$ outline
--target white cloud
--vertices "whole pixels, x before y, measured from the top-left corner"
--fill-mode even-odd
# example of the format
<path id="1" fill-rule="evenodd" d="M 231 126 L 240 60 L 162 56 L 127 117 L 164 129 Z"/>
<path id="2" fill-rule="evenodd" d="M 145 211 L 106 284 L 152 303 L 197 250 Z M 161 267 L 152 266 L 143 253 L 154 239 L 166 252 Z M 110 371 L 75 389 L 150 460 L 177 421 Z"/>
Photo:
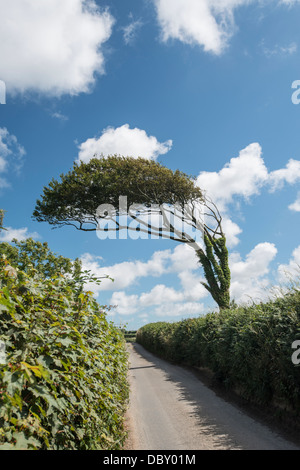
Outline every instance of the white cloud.
<path id="1" fill-rule="evenodd" d="M 181 244 L 176 246 L 172 252 L 168 250 L 168 259 L 170 264 L 168 268 L 169 272 L 175 272 L 173 273 L 181 272 L 183 269 L 191 271 L 199 269 L 199 264 L 198 259 L 195 253 L 194 249 L 185 244 Z"/>
<path id="2" fill-rule="evenodd" d="M 227 245 L 231 248 L 237 245 L 239 241 L 238 235 L 242 232 L 241 228 L 231 220 L 230 213 L 230 205 L 234 204 L 238 208 L 238 202 L 243 199 L 248 203 L 253 196 L 258 196 L 263 188 L 268 189 L 270 193 L 282 189 L 285 184 L 294 185 L 300 181 L 300 160 L 290 159 L 285 167 L 280 169 L 269 172 L 262 156 L 262 147 L 257 143 L 252 143 L 240 151 L 238 156 L 230 159 L 219 172 L 201 172 L 196 180 L 198 185 L 217 206 L 222 216 L 223 222 L 222 226 L 227 237 Z M 300 207 L 299 194 L 297 199 L 293 204 L 289 205 L 289 210 L 299 211 Z"/>
<path id="3" fill-rule="evenodd" d="M 223 53 L 228 46 L 229 41 L 238 28 L 235 24 L 234 14 L 238 8 L 252 4 L 257 3 L 262 6 L 271 2 L 261 0 L 153 0 L 156 9 L 158 22 L 160 26 L 162 35 L 162 40 L 176 39 L 184 43 L 202 47 L 204 51 L 219 55 Z M 292 43 L 287 46 L 277 46 L 272 49 L 264 48 L 265 54 L 269 56 L 277 54 L 286 55 L 290 55 L 295 53 L 297 49 L 296 43 Z M 274 4 L 291 6 L 299 2 L 299 0 L 271 0 Z"/>
<path id="4" fill-rule="evenodd" d="M 251 0 L 154 0 L 156 8 L 158 21 L 162 31 L 162 38 L 164 42 L 170 39 L 177 39 L 184 43 L 201 46 L 205 51 L 217 54 L 221 54 L 227 46 L 229 40 L 235 31 L 234 14 L 234 10 L 238 7 L 251 3 Z"/>
<path id="5" fill-rule="evenodd" d="M 79 150 L 78 161 L 87 162 L 96 155 L 100 157 L 102 153 L 105 156 L 117 154 L 117 155 L 130 156 L 135 158 L 140 157 L 147 159 L 155 159 L 160 155 L 166 154 L 172 148 L 172 141 L 168 140 L 162 144 L 153 136 L 148 136 L 146 132 L 138 128 L 131 129 L 127 123 L 122 126 L 117 128 L 109 127 L 104 130 L 100 138 L 91 138 L 79 145 Z"/>
<path id="6" fill-rule="evenodd" d="M 138 296 L 136 295 L 126 295 L 126 293 L 122 291 L 120 292 L 114 292 L 111 299 L 111 305 L 115 307 L 114 310 L 117 313 L 121 315 L 131 315 L 135 314 L 138 310 Z"/>
<path id="7" fill-rule="evenodd" d="M 278 170 L 276 170 L 270 173 L 269 178 L 271 186 L 271 190 L 274 191 L 283 187 L 284 183 L 294 184 L 300 181 L 300 161 L 292 159 L 290 159 L 287 164 L 286 167 Z"/>
<path id="8" fill-rule="evenodd" d="M 213 52 L 218 54 L 222 51 L 225 38 L 225 33 L 218 25 L 214 17 L 207 1 L 191 0 L 155 0 L 158 18 L 162 31 L 162 40 L 166 41 L 171 38 L 177 39 L 184 43 L 191 44 L 197 44 L 203 46 L 205 51 Z"/>
<path id="9" fill-rule="evenodd" d="M 26 227 L 17 229 L 10 227 L 4 227 L 7 229 L 0 232 L 0 242 L 10 242 L 14 239 L 16 239 L 19 241 L 31 238 L 35 239 L 40 238 L 39 233 L 35 232 L 30 233 Z"/>
<path id="10" fill-rule="evenodd" d="M 186 245 L 178 245 L 172 250 L 156 251 L 147 262 L 138 260 L 120 263 L 110 266 L 104 266 L 102 258 L 96 258 L 89 254 L 85 254 L 81 257 L 84 269 L 91 270 L 94 275 L 101 276 L 108 275 L 115 279 L 114 283 L 105 279 L 100 286 L 90 284 L 87 288 L 98 294 L 102 291 L 113 291 L 109 304 L 115 306 L 114 310 L 115 314 L 132 316 L 153 314 L 160 317 L 184 317 L 200 315 L 205 312 L 203 299 L 211 299 L 208 292 L 201 283 L 204 279 L 202 269 L 193 250 Z M 272 290 L 270 279 L 271 264 L 276 257 L 277 249 L 273 243 L 264 242 L 257 245 L 242 259 L 241 255 L 237 252 L 230 253 L 229 263 L 231 271 L 231 296 L 238 302 L 264 301 L 271 296 Z M 126 289 L 131 288 L 142 278 L 153 277 L 160 278 L 162 275 L 176 274 L 179 282 L 179 288 L 166 286 L 163 282 L 157 283 L 151 290 L 138 293 L 128 293 Z M 294 269 L 298 260 L 300 265 L 300 247 L 294 251 L 293 258 L 289 265 L 281 265 L 279 272 Z"/>
<path id="11" fill-rule="evenodd" d="M 180 280 L 183 291 L 184 300 L 189 301 L 197 301 L 208 296 L 208 292 L 205 288 L 201 283 L 206 280 L 200 275 L 185 269 L 181 272 L 177 274 Z M 198 263 L 198 269 L 201 270 L 201 265 Z"/>
<path id="12" fill-rule="evenodd" d="M 291 279 L 299 278 L 300 274 L 300 245 L 293 251 L 292 256 L 288 264 L 280 264 L 278 268 L 278 275 L 279 281 L 280 281 L 284 283 L 290 280 Z"/>
<path id="13" fill-rule="evenodd" d="M 277 249 L 275 245 L 271 243 L 265 242 L 256 245 L 246 257 L 247 258 L 243 261 L 238 253 L 233 253 L 230 255 L 229 262 L 232 280 L 231 283 L 231 294 L 234 299 L 239 302 L 258 301 L 264 300 L 269 294 L 268 288 L 270 287 L 268 278 L 266 276 L 270 270 L 270 264 L 274 259 L 277 253 Z"/>
<path id="14" fill-rule="evenodd" d="M 237 196 L 248 200 L 251 196 L 259 194 L 261 188 L 268 180 L 268 172 L 263 159 L 261 146 L 257 143 L 252 143 L 240 151 L 239 156 L 231 159 L 219 172 L 201 172 L 197 179 L 198 186 L 207 192 L 207 193 L 216 204 L 221 212 L 225 210 L 229 204 L 233 202 L 233 198 Z"/>
<path id="15" fill-rule="evenodd" d="M 200 272 L 195 272 L 195 268 L 201 270 L 201 265 L 192 263 L 182 264 L 180 270 L 178 262 L 185 251 L 180 244 L 180 250 L 157 252 L 146 262 L 137 261 L 130 263 L 124 263 L 96 270 L 92 269 L 94 274 L 108 274 L 113 277 L 117 274 L 116 284 L 98 290 L 114 289 L 110 302 L 117 314 L 124 315 L 148 314 L 151 307 L 151 313 L 162 317 L 193 316 L 204 312 L 204 307 L 200 300 L 209 297 L 209 293 L 201 283 L 204 279 Z M 270 283 L 268 278 L 271 263 L 277 255 L 277 249 L 274 244 L 266 242 L 257 245 L 243 260 L 238 252 L 231 253 L 229 262 L 232 276 L 231 289 L 232 298 L 239 302 L 260 301 L 266 299 L 270 293 Z M 132 286 L 133 282 L 140 277 L 154 275 L 159 276 L 173 273 L 177 274 L 181 286 L 178 290 L 160 283 L 154 286 L 150 291 L 137 294 L 127 294 L 125 289 Z M 88 266 L 85 262 L 83 268 L 87 269 L 94 268 L 91 262 Z M 156 264 L 160 258 L 164 258 L 162 264 Z M 295 253 L 295 259 L 300 256 L 300 246 L 299 253 Z"/>
<path id="16" fill-rule="evenodd" d="M 299 193 L 298 191 L 297 198 L 294 203 L 293 203 L 288 206 L 290 210 L 297 212 L 300 212 L 300 191 Z"/>
<path id="17" fill-rule="evenodd" d="M 137 33 L 138 30 L 142 27 L 143 23 L 140 19 L 138 20 L 133 20 L 133 14 L 129 15 L 131 21 L 127 26 L 123 28 L 123 35 L 125 43 L 128 45 L 132 44 L 136 37 Z"/>
<path id="18" fill-rule="evenodd" d="M 119 292 L 114 292 L 111 298 L 110 305 L 114 306 L 113 311 L 118 314 L 131 316 L 139 313 L 139 318 L 148 318 L 149 314 L 145 309 L 151 308 L 150 312 L 158 316 L 172 316 L 176 317 L 182 315 L 187 317 L 202 313 L 204 310 L 204 305 L 195 301 L 185 301 L 185 296 L 183 292 L 178 292 L 174 289 L 161 284 L 159 284 L 150 291 L 139 295 L 130 295 L 123 291 Z"/>
<path id="19" fill-rule="evenodd" d="M 132 315 L 138 312 L 143 313 L 143 310 L 156 305 L 158 306 L 165 305 L 168 311 L 170 305 L 178 307 L 180 312 L 182 303 L 193 303 L 193 309 L 203 310 L 203 306 L 199 307 L 197 301 L 209 295 L 207 291 L 200 283 L 203 279 L 200 275 L 194 274 L 193 271 L 201 269 L 196 256 L 194 250 L 185 245 L 177 245 L 173 251 L 169 250 L 157 251 L 153 254 L 149 260 L 144 262 L 139 260 L 119 263 L 111 266 L 102 266 L 102 258 L 93 256 L 87 253 L 82 256 L 83 269 L 89 270 L 98 277 L 102 277 L 107 275 L 114 279 L 114 283 L 107 279 L 103 279 L 100 285 L 93 283 L 88 284 L 86 288 L 93 291 L 96 296 L 103 291 L 114 291 L 110 301 L 110 305 L 117 305 L 115 312 L 121 315 Z M 181 285 L 181 289 L 177 290 L 160 283 L 155 286 L 148 292 L 143 292 L 139 295 L 126 293 L 126 289 L 133 286 L 139 279 L 147 277 L 158 277 L 172 273 L 177 274 Z"/>
<path id="20" fill-rule="evenodd" d="M 0 128 L 0 185 L 0 189 L 11 186 L 10 185 L 6 178 L 1 175 L 6 173 L 11 170 L 18 173 L 22 166 L 23 162 L 23 158 L 26 153 L 24 147 L 18 143 L 17 139 L 14 135 L 10 134 L 6 128 Z"/>
<path id="21" fill-rule="evenodd" d="M 67 121 L 69 118 L 65 115 L 62 113 L 58 111 L 59 112 L 55 112 L 51 114 L 52 117 L 61 121 Z"/>
<path id="22" fill-rule="evenodd" d="M 181 303 L 171 303 L 164 305 L 159 306 L 154 309 L 154 314 L 159 317 L 178 317 L 187 318 L 196 316 L 204 313 L 204 305 L 200 303 L 196 302 L 185 302 Z"/>
<path id="23" fill-rule="evenodd" d="M 165 303 L 176 302 L 180 302 L 184 299 L 183 293 L 179 292 L 172 288 L 166 286 L 162 284 L 157 284 L 151 291 L 147 293 L 142 293 L 139 299 L 140 305 L 143 307 L 154 305 L 160 305 Z"/>
<path id="24" fill-rule="evenodd" d="M 2 19 L 0 31 L 0 49 L 1 79 L 6 83 L 7 91 L 11 93 L 33 91 L 58 96 L 65 94 L 75 95 L 81 92 L 88 92 L 95 81 L 95 73 L 104 73 L 104 59 L 101 47 L 110 37 L 114 21 L 108 10 L 100 9 L 94 0 L 14 0 L 9 2 L 5 0 L 0 0 L 0 15 Z"/>
<path id="25" fill-rule="evenodd" d="M 226 243 L 228 248 L 232 248 L 238 244 L 239 240 L 238 235 L 242 234 L 242 229 L 234 222 L 227 216 L 223 216 L 222 221 L 222 226 L 223 230 L 226 235 Z"/>
<path id="26" fill-rule="evenodd" d="M 181 273 L 180 278 L 185 290 L 187 285 L 183 283 L 182 271 L 187 272 L 191 276 L 193 271 L 198 270 L 200 266 L 198 259 L 193 249 L 184 244 L 175 246 L 173 251 L 169 249 L 154 252 L 150 259 L 146 261 L 137 260 L 118 263 L 110 266 L 103 266 L 103 258 L 86 253 L 81 256 L 81 260 L 83 265 L 83 269 L 90 270 L 94 275 L 99 277 L 108 276 L 114 280 L 114 283 L 108 279 L 103 279 L 100 286 L 91 283 L 88 288 L 92 290 L 96 293 L 103 291 L 110 290 L 119 291 L 131 286 L 140 279 L 148 276 L 155 277 L 159 277 L 165 274 L 172 273 Z"/>
<path id="27" fill-rule="evenodd" d="M 114 280 L 114 283 L 108 279 L 103 279 L 100 286 L 92 283 L 88 288 L 92 290 L 97 294 L 101 291 L 110 290 L 120 290 L 128 287 L 135 283 L 138 279 L 149 276 L 158 277 L 166 272 L 166 261 L 169 256 L 169 250 L 155 252 L 147 262 L 143 262 L 139 260 L 122 262 L 111 266 L 102 266 L 100 262 L 102 258 L 92 256 L 91 254 L 87 253 L 81 256 L 83 267 L 83 269 L 90 270 L 95 276 L 99 277 L 108 276 Z"/>
<path id="28" fill-rule="evenodd" d="M 269 3 L 263 0 L 153 0 L 156 9 L 158 22 L 160 26 L 162 34 L 162 40 L 166 41 L 170 39 L 175 39 L 187 44 L 200 46 L 207 52 L 219 55 L 227 48 L 229 41 L 238 28 L 235 24 L 235 20 L 234 15 L 236 10 L 241 7 L 256 3 L 262 6 Z M 297 46 L 293 43 L 288 46 L 284 47 L 277 46 L 274 50 L 268 50 L 269 54 L 291 54 L 295 53 Z M 271 0 L 274 4 L 291 6 L 300 0 Z"/>
<path id="29" fill-rule="evenodd" d="M 269 272 L 269 264 L 273 259 L 277 253 L 277 250 L 274 244 L 266 242 L 256 245 L 255 247 L 246 257 L 246 261 L 242 261 L 237 259 L 231 258 L 232 263 L 231 268 L 232 275 L 236 278 L 241 279 L 246 279 L 249 277 L 263 276 Z"/>

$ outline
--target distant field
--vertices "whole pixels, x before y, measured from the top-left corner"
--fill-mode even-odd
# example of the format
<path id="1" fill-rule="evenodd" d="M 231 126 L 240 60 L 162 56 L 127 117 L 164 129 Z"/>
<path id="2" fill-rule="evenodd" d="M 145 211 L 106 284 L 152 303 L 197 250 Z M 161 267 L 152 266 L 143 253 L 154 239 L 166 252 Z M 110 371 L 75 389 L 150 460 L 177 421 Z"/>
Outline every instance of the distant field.
<path id="1" fill-rule="evenodd" d="M 135 342 L 136 340 L 136 331 L 125 331 L 124 333 L 126 342 Z"/>

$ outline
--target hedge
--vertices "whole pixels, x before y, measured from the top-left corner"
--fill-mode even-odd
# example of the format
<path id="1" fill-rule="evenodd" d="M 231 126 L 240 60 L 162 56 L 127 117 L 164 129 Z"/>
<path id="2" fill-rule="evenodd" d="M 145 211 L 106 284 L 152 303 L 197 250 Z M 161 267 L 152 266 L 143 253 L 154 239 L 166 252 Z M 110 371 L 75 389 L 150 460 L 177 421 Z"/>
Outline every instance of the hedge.
<path id="1" fill-rule="evenodd" d="M 59 275 L 50 279 L 43 277 L 35 270 L 26 273 L 12 267 L 3 256 L 0 262 L 0 340 L 5 349 L 5 359 L 0 366 L 0 450 L 13 449 L 60 450 L 121 449 L 126 437 L 124 426 L 124 416 L 128 399 L 128 385 L 127 381 L 128 361 L 124 338 L 120 330 L 107 320 L 104 309 L 96 302 L 91 292 L 76 290 L 75 285 L 69 278 Z"/>
<path id="2" fill-rule="evenodd" d="M 281 298 L 269 302 L 256 305 L 240 307 L 215 313 L 210 313 L 202 317 L 184 320 L 174 323 L 160 322 L 147 324 L 137 331 L 136 341 L 147 349 L 168 360 L 191 366 L 209 368 L 218 380 L 222 382 L 228 389 L 232 389 L 248 400 L 261 405 L 271 404 L 291 412 L 296 416 L 300 416 L 300 365 L 293 364 L 291 357 L 293 352 L 292 344 L 295 340 L 300 339 L 300 290 L 294 289 L 290 293 Z"/>

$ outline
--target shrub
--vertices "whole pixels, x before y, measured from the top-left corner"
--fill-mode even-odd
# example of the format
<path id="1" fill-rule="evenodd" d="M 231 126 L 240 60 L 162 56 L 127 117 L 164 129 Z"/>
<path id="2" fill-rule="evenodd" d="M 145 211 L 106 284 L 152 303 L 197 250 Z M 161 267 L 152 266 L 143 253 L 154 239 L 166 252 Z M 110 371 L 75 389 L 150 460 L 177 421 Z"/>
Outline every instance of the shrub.
<path id="1" fill-rule="evenodd" d="M 46 278 L 36 270 L 28 268 L 26 273 L 10 265 L 4 256 L 0 262 L 0 339 L 5 345 L 5 363 L 0 366 L 0 450 L 9 449 L 59 450 L 120 449 L 126 437 L 123 424 L 123 417 L 128 398 L 127 368 L 127 356 L 124 339 L 119 329 L 107 321 L 105 311 L 94 299 L 91 292 L 83 292 L 82 285 L 62 275 Z"/>
<path id="2" fill-rule="evenodd" d="M 284 296 L 272 301 L 246 307 L 236 307 L 231 310 L 224 310 L 219 313 L 210 313 L 203 317 L 185 320 L 172 324 L 162 322 L 145 325 L 137 333 L 137 341 L 151 351 L 160 356 L 178 363 L 199 367 L 206 367 L 211 369 L 219 380 L 229 388 L 234 389 L 245 398 L 259 404 L 272 404 L 287 409 L 300 416 L 300 365 L 293 364 L 291 359 L 292 351 L 292 344 L 296 339 L 300 339 L 300 291 L 294 288 Z"/>

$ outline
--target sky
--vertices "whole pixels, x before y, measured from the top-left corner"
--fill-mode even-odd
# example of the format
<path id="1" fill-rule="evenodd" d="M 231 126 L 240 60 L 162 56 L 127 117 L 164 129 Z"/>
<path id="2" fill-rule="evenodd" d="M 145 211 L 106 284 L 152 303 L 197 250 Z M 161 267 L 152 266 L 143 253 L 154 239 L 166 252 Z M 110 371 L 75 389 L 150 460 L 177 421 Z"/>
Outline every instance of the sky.
<path id="1" fill-rule="evenodd" d="M 229 250 L 232 279 L 231 296 L 239 303 L 264 301 L 290 278 L 299 274 L 300 256 L 299 223 L 300 209 L 300 0 L 63 0 L 0 0 L 0 195 L 7 231 L 0 233 L 0 241 L 31 238 L 47 243 L 52 251 L 72 259 L 81 258 L 84 268 L 99 276 L 107 275 L 114 279 L 90 286 L 101 305 L 110 305 L 109 320 L 134 330 L 147 323 L 161 321 L 176 321 L 205 314 L 216 309 L 216 304 L 202 285 L 203 272 L 191 247 L 168 240 L 134 239 L 100 239 L 95 232 L 80 232 L 71 227 L 55 229 L 46 223 L 39 223 L 31 218 L 36 202 L 50 181 L 69 171 L 75 162 L 88 162 L 93 156 L 114 154 L 152 159 L 174 170 L 178 169 L 196 178 L 196 182 L 216 203 L 221 213 Z"/>

